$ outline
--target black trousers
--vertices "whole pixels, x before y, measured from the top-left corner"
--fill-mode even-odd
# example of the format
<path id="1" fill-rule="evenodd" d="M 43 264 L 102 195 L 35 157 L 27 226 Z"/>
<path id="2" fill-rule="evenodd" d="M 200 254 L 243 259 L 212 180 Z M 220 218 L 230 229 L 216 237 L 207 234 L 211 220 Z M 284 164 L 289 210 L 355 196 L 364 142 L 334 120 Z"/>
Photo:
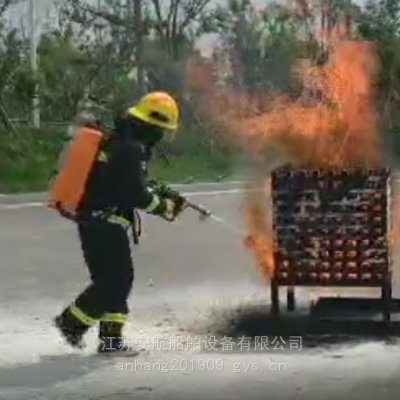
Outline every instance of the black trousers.
<path id="1" fill-rule="evenodd" d="M 134 270 L 133 261 L 131 255 L 129 238 L 125 229 L 120 225 L 102 221 L 95 221 L 93 222 L 78 224 L 78 229 L 83 255 L 91 277 L 91 283 L 78 297 L 74 304 L 86 315 L 96 319 L 100 318 L 105 314 L 128 314 L 128 306 L 127 301 L 132 288 L 134 277 Z"/>

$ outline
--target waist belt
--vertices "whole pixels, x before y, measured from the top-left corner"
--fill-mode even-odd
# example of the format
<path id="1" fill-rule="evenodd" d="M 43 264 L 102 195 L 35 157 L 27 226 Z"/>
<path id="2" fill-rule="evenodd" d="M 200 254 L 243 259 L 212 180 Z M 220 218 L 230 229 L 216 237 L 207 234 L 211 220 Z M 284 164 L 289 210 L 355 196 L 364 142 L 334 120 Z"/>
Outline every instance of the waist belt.
<path id="1" fill-rule="evenodd" d="M 94 211 L 89 213 L 81 214 L 72 214 L 63 210 L 58 208 L 59 213 L 64 217 L 75 222 L 80 223 L 90 222 L 97 221 L 102 221 L 111 223 L 116 224 L 122 226 L 125 230 L 131 229 L 134 244 L 139 244 L 139 240 L 142 232 L 141 222 L 141 218 L 137 210 L 133 210 L 132 219 L 125 218 L 111 211 Z"/>

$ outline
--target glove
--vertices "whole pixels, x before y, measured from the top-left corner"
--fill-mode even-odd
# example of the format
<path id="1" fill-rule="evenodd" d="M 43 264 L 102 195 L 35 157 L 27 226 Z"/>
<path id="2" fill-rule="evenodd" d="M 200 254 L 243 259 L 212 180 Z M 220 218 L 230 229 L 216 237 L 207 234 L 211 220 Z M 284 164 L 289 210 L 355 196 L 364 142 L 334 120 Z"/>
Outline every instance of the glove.
<path id="1" fill-rule="evenodd" d="M 170 194 L 171 190 L 167 185 L 161 182 L 159 182 L 155 180 L 149 180 L 148 183 L 148 189 L 162 196 L 167 196 L 165 195 Z"/>
<path id="2" fill-rule="evenodd" d="M 168 197 L 163 199 L 164 204 L 163 211 L 160 216 L 166 220 L 170 222 L 173 222 L 184 209 L 186 205 L 186 202 L 184 198 L 180 197 Z"/>

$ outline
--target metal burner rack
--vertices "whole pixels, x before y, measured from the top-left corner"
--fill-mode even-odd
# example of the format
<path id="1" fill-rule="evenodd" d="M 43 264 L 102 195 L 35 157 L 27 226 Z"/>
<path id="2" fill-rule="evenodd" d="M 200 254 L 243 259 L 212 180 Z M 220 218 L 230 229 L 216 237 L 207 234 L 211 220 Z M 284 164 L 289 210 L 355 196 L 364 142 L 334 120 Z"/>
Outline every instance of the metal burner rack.
<path id="1" fill-rule="evenodd" d="M 272 311 L 279 313 L 279 286 L 287 286 L 287 307 L 289 311 L 296 309 L 294 290 L 295 286 L 372 287 L 381 288 L 382 302 L 382 310 L 385 320 L 390 320 L 392 289 L 391 269 L 392 259 L 390 240 L 390 171 L 386 169 L 377 169 L 341 171 L 297 170 L 288 166 L 275 170 L 272 174 L 273 226 L 274 236 L 274 254 L 275 268 L 271 286 Z"/>

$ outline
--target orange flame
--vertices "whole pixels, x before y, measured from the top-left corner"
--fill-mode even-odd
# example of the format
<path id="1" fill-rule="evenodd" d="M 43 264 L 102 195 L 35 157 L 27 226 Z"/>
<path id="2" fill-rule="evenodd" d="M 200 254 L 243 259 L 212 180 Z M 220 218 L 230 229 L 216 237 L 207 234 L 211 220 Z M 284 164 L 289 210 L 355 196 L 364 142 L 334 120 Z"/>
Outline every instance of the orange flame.
<path id="1" fill-rule="evenodd" d="M 301 97 L 294 100 L 286 96 L 262 96 L 231 93 L 207 94 L 207 114 L 216 120 L 221 127 L 233 137 L 236 141 L 249 155 L 262 176 L 266 176 L 274 166 L 271 160 L 271 154 L 275 161 L 282 164 L 288 162 L 299 167 L 350 169 L 357 166 L 371 167 L 381 165 L 385 162 L 379 130 L 379 117 L 374 104 L 374 93 L 373 86 L 377 63 L 377 57 L 372 44 L 368 42 L 349 40 L 340 29 L 336 29 L 328 37 L 324 36 L 324 47 L 329 57 L 323 65 L 317 65 L 309 60 L 299 60 L 292 72 L 295 77 L 300 78 L 304 89 Z M 268 203 L 268 194 L 253 194 L 245 196 L 243 209 L 245 220 L 249 234 L 245 241 L 246 245 L 253 253 L 263 278 L 270 278 L 274 269 L 273 252 L 273 236 L 271 220 L 266 214 Z"/>
<path id="2" fill-rule="evenodd" d="M 323 67 L 298 65 L 295 71 L 300 74 L 305 88 L 303 95 L 300 99 L 292 100 L 283 96 L 271 98 L 268 110 L 261 112 L 253 111 L 247 106 L 246 112 L 254 115 L 249 117 L 245 115 L 241 118 L 237 110 L 232 110 L 231 120 L 235 125 L 240 140 L 252 138 L 258 138 L 260 155 L 270 148 L 295 164 L 305 166 L 346 168 L 359 164 L 377 164 L 381 160 L 380 141 L 377 133 L 378 117 L 373 105 L 373 97 L 371 79 L 374 72 L 375 58 L 370 43 L 335 40 L 331 45 L 330 59 Z M 247 101 L 236 101 L 236 106 Z"/>
<path id="3" fill-rule="evenodd" d="M 272 215 L 265 214 L 268 209 L 265 199 L 259 192 L 249 190 L 245 196 L 244 207 L 243 209 L 245 220 L 249 234 L 245 239 L 245 246 L 253 252 L 260 273 L 262 278 L 267 280 L 271 277 L 274 270 L 274 259 L 272 251 L 273 245 L 273 234 L 271 221 L 272 219 Z M 269 179 L 266 183 L 266 191 L 270 192 Z"/>

